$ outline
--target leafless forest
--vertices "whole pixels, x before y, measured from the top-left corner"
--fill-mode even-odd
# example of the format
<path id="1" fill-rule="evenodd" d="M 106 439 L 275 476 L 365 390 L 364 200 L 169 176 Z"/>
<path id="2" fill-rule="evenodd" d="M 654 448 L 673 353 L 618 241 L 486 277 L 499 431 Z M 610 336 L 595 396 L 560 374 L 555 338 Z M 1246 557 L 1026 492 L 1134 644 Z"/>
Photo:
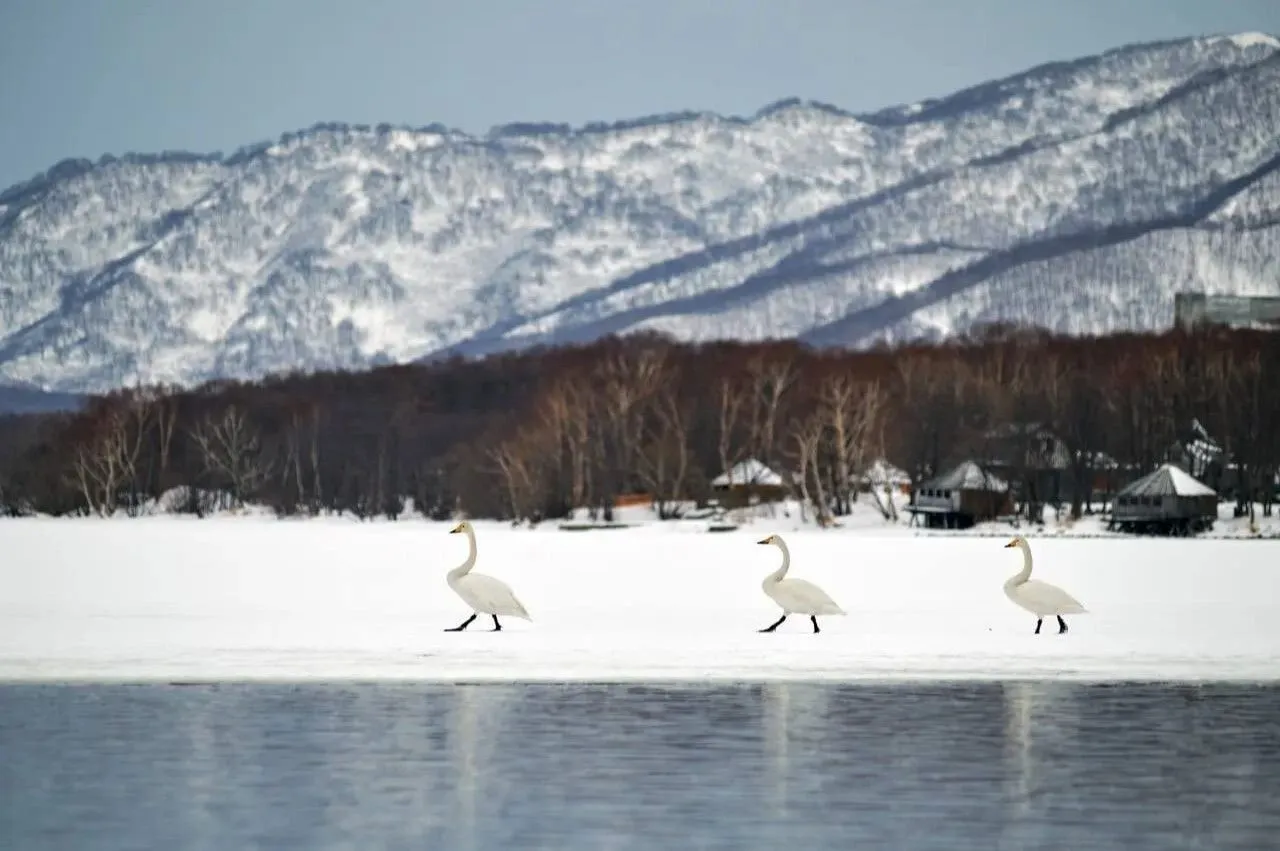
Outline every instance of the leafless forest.
<path id="1" fill-rule="evenodd" d="M 140 388 L 96 398 L 79 414 L 10 416 L 0 421 L 0 506 L 7 514 L 134 514 L 164 493 L 183 494 L 175 508 L 199 513 L 236 503 L 263 503 L 282 515 L 340 511 L 363 517 L 400 516 L 408 500 L 428 515 L 542 519 L 562 516 L 574 506 L 593 506 L 606 518 L 618 495 L 647 493 L 668 516 L 682 500 L 707 498 L 712 477 L 751 456 L 785 473 L 792 491 L 820 515 L 842 515 L 858 497 L 854 482 L 869 463 L 882 456 L 919 479 L 959 459 L 1005 453 L 1025 503 L 1035 499 L 1029 449 L 1008 446 L 1029 422 L 1051 428 L 1069 450 L 1067 485 L 1054 500 L 1078 517 L 1087 503 L 1086 484 L 1103 456 L 1126 470 L 1148 471 L 1188 436 L 1189 423 L 1197 419 L 1221 446 L 1233 472 L 1231 495 L 1270 513 L 1280 456 L 1280 334 L 1225 329 L 1071 339 L 1007 327 L 991 327 L 972 337 L 942 345 L 859 352 L 808 349 L 793 343 L 685 345 L 655 335 L 612 338 L 590 345 L 349 373 L 279 376 L 255 383 L 215 382 L 193 390 Z"/>

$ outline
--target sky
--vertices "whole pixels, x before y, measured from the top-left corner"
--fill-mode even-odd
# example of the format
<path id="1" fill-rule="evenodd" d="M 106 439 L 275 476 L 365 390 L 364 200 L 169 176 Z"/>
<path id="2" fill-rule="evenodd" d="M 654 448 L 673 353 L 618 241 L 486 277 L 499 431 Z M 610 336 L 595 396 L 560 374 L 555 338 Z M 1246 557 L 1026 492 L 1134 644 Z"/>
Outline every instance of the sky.
<path id="1" fill-rule="evenodd" d="M 690 109 L 745 115 L 781 98 L 798 96 L 861 112 L 935 96 L 1048 61 L 1096 53 L 1122 44 L 1202 34 L 1259 31 L 1280 35 L 1280 0 L 642 0 L 97 0 L 0 0 L 0 188 L 24 180 L 68 157 L 174 150 L 227 151 L 323 121 L 423 125 L 437 122 L 475 134 L 514 120 L 585 124 Z"/>

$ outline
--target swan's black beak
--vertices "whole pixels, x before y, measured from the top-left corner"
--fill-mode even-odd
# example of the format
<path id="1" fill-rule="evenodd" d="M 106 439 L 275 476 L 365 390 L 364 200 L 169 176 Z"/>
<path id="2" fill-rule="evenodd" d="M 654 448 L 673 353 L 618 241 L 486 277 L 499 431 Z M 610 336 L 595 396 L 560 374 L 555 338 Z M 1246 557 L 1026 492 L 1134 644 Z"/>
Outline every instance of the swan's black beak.
<path id="1" fill-rule="evenodd" d="M 1004 544 L 1004 548 L 1012 548 L 1017 546 L 1017 541 L 1012 540 L 1005 545 Z"/>
<path id="2" fill-rule="evenodd" d="M 766 545 L 771 543 L 770 539 L 766 538 L 757 542 L 757 544 L 762 545 Z"/>
<path id="3" fill-rule="evenodd" d="M 460 532 L 462 528 L 461 526 L 457 526 L 451 530 L 449 534 L 455 534 Z"/>

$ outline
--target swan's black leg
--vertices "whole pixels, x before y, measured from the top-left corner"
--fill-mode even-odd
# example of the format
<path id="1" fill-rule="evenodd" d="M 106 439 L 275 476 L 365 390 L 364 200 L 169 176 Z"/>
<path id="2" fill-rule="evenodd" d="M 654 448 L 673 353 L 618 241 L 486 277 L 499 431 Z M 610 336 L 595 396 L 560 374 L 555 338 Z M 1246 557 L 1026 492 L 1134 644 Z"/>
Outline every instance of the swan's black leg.
<path id="1" fill-rule="evenodd" d="M 1038 619 L 1036 627 L 1034 634 L 1040 634 L 1042 623 L 1042 619 Z"/>
<path id="2" fill-rule="evenodd" d="M 1067 633 L 1068 629 L 1067 624 L 1060 614 L 1057 618 L 1059 625 L 1059 634 Z"/>
<path id="3" fill-rule="evenodd" d="M 778 620 L 771 625 L 759 631 L 765 633 L 772 632 L 787 619 L 787 614 L 784 613 Z"/>
<path id="4" fill-rule="evenodd" d="M 494 624 L 494 629 L 491 631 L 501 631 L 502 627 L 500 623 L 497 614 L 491 616 Z"/>
<path id="5" fill-rule="evenodd" d="M 458 632 L 462 631 L 476 619 L 477 615 L 478 614 L 474 613 L 458 626 L 453 628 L 448 628 L 443 631 Z"/>
<path id="6" fill-rule="evenodd" d="M 813 631 L 815 634 L 820 632 L 819 626 L 817 621 L 816 616 L 811 615 L 811 620 L 813 627 Z"/>

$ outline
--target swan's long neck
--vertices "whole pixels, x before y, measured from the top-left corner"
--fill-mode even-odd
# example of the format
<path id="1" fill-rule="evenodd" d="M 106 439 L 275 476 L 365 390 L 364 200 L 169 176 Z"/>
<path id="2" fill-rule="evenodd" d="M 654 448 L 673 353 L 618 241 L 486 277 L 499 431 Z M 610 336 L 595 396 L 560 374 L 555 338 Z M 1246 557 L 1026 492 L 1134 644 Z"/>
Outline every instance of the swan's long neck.
<path id="1" fill-rule="evenodd" d="M 467 574 L 475 565 L 477 558 L 477 544 L 474 532 L 469 528 L 463 529 L 468 541 L 468 555 L 465 561 L 459 566 L 450 571 L 448 575 L 449 579 L 457 579 Z"/>
<path id="2" fill-rule="evenodd" d="M 1031 575 L 1033 563 L 1033 559 L 1030 547 L 1025 542 L 1021 542 L 1018 546 L 1023 556 L 1023 566 L 1020 572 L 1008 580 L 1008 583 L 1012 585 L 1019 585 L 1027 581 Z"/>
<path id="3" fill-rule="evenodd" d="M 780 567 L 766 578 L 766 581 L 775 582 L 781 581 L 788 572 L 790 564 L 790 554 L 787 545 L 782 540 L 777 540 L 773 543 L 782 551 L 782 563 Z"/>

